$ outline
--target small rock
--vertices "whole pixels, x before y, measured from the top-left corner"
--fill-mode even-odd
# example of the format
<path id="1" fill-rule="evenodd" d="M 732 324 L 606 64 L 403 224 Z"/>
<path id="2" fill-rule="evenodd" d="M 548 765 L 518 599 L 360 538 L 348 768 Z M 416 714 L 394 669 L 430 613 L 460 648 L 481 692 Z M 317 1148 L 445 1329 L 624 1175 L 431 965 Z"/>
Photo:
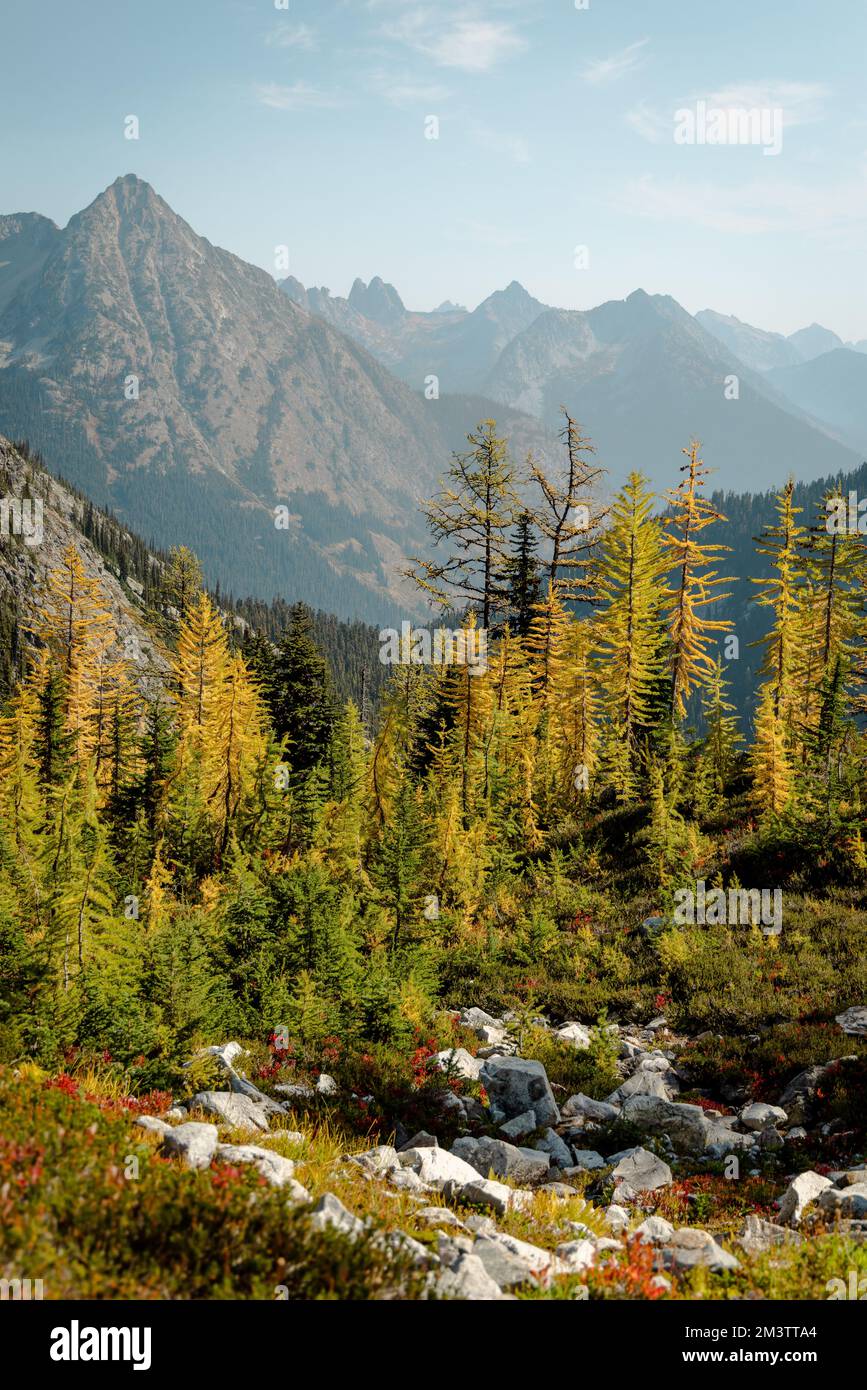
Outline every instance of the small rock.
<path id="1" fill-rule="evenodd" d="M 528 1110 L 499 1126 L 500 1131 L 508 1140 L 516 1140 L 522 1138 L 531 1133 L 538 1127 L 535 1112 L 532 1110 Z"/>
<path id="2" fill-rule="evenodd" d="M 219 1059 L 226 1068 L 234 1068 L 234 1063 L 238 1056 L 243 1055 L 244 1050 L 238 1042 L 231 1041 L 225 1044 L 209 1046 L 203 1049 L 201 1055 L 212 1055 Z"/>
<path id="3" fill-rule="evenodd" d="M 788 1084 L 779 1098 L 778 1105 L 786 1112 L 789 1122 L 799 1126 L 810 1122 L 815 1114 L 817 1094 L 821 1084 L 833 1063 L 813 1065 L 795 1076 Z"/>
<path id="4" fill-rule="evenodd" d="M 244 1049 L 235 1041 L 223 1045 L 206 1047 L 197 1056 L 210 1055 L 216 1057 L 225 1071 L 230 1089 L 233 1093 L 245 1096 L 261 1108 L 265 1115 L 282 1114 L 282 1106 L 260 1090 L 243 1075 L 235 1066 L 236 1059 L 244 1054 Z"/>
<path id="5" fill-rule="evenodd" d="M 429 1206 L 424 1208 L 416 1213 L 416 1219 L 425 1224 L 435 1227 L 446 1227 L 465 1231 L 466 1227 L 454 1211 L 445 1207 Z"/>
<path id="6" fill-rule="evenodd" d="M 466 1080 L 479 1080 L 480 1062 L 464 1048 L 454 1048 L 441 1051 L 433 1055 L 430 1059 L 429 1065 L 439 1070 Z"/>
<path id="7" fill-rule="evenodd" d="M 393 1231 L 383 1232 L 377 1232 L 372 1242 L 376 1246 L 409 1257 L 412 1264 L 423 1268 L 440 1265 L 440 1257 L 427 1247 L 403 1231 L 398 1229 Z"/>
<path id="8" fill-rule="evenodd" d="M 800 1174 L 794 1179 L 778 1202 L 781 1223 L 794 1226 L 798 1225 L 807 1207 L 814 1202 L 832 1185 L 829 1179 L 811 1170 L 810 1170 Z"/>
<path id="9" fill-rule="evenodd" d="M 397 1168 L 388 1172 L 387 1179 L 389 1184 L 399 1191 L 420 1192 L 425 1191 L 425 1186 L 417 1175 L 411 1168 Z"/>
<path id="10" fill-rule="evenodd" d="M 306 1102 L 316 1099 L 316 1092 L 313 1087 L 299 1083 L 275 1083 L 274 1089 L 286 1098 L 289 1103 L 299 1101 Z"/>
<path id="11" fill-rule="evenodd" d="M 165 1154 L 181 1156 L 189 1169 L 203 1169 L 209 1167 L 218 1143 L 218 1131 L 216 1126 L 208 1123 L 188 1122 L 171 1129 L 163 1137 L 162 1150 Z"/>
<path id="12" fill-rule="evenodd" d="M 489 1058 L 482 1066 L 479 1077 L 488 1094 L 492 1116 L 497 1123 L 524 1114 L 529 1108 L 534 1111 L 538 1128 L 556 1124 L 561 1117 L 541 1062 L 517 1057 Z"/>
<path id="13" fill-rule="evenodd" d="M 461 1025 L 473 1030 L 482 1027 L 505 1030 L 505 1020 L 496 1018 L 480 1008 L 473 1006 L 463 1011 L 460 1015 L 460 1021 Z"/>
<path id="14" fill-rule="evenodd" d="M 536 1149 L 550 1155 L 552 1164 L 555 1164 L 562 1169 L 572 1165 L 572 1153 L 570 1149 L 553 1128 L 548 1128 L 543 1136 L 536 1144 Z"/>
<path id="15" fill-rule="evenodd" d="M 459 1187 L 463 1184 L 474 1181 L 478 1176 L 477 1170 L 458 1156 L 437 1146 L 405 1150 L 398 1156 L 401 1166 L 412 1169 L 425 1185 L 444 1191 L 455 1185 Z"/>
<path id="16" fill-rule="evenodd" d="M 273 1132 L 273 1137 L 278 1137 L 288 1143 L 295 1145 L 301 1145 L 304 1141 L 304 1136 L 300 1131 L 278 1129 Z"/>
<path id="17" fill-rule="evenodd" d="M 623 1104 L 622 1117 L 643 1133 L 654 1135 L 668 1135 L 676 1152 L 684 1154 L 702 1154 L 707 1146 L 712 1129 L 712 1122 L 708 1121 L 700 1107 L 671 1101 L 657 1095 L 637 1094 L 627 1098 Z"/>
<path id="18" fill-rule="evenodd" d="M 269 1122 L 267 1114 L 262 1107 L 246 1095 L 219 1091 L 206 1091 L 195 1094 L 190 1101 L 190 1109 L 196 1108 L 217 1116 L 227 1125 L 233 1128 L 254 1128 L 264 1131 L 269 1130 Z"/>
<path id="19" fill-rule="evenodd" d="M 556 1255 L 568 1268 L 569 1272 L 580 1272 L 589 1268 L 595 1263 L 597 1249 L 593 1242 L 587 1239 L 579 1239 L 572 1241 L 564 1242 L 556 1247 Z"/>
<path id="20" fill-rule="evenodd" d="M 443 1112 L 454 1114 L 461 1124 L 466 1124 L 468 1116 L 467 1104 L 466 1100 L 449 1089 L 444 1089 L 441 1094 L 439 1100 L 440 1107 Z"/>
<path id="21" fill-rule="evenodd" d="M 463 1137 L 455 1141 L 451 1151 L 470 1165 L 484 1178 L 492 1171 L 498 1178 L 508 1178 L 520 1184 L 529 1184 L 543 1180 L 549 1172 L 550 1160 L 548 1153 L 514 1146 L 500 1139 Z"/>
<path id="22" fill-rule="evenodd" d="M 349 1161 L 371 1173 L 378 1174 L 385 1174 L 396 1168 L 400 1168 L 401 1161 L 396 1150 L 391 1145 L 380 1145 L 361 1153 L 349 1155 Z"/>
<path id="23" fill-rule="evenodd" d="M 647 1218 L 637 1228 L 635 1233 L 643 1243 L 660 1246 L 669 1242 L 674 1235 L 675 1229 L 672 1224 L 660 1217 L 654 1215 Z"/>
<path id="24" fill-rule="evenodd" d="M 620 1113 L 620 1106 L 612 1103 L 595 1100 L 579 1092 L 568 1099 L 562 1109 L 562 1115 L 567 1116 L 583 1116 L 589 1119 L 602 1123 L 614 1121 Z"/>
<path id="25" fill-rule="evenodd" d="M 619 1162 L 613 1170 L 612 1175 L 615 1182 L 624 1182 L 635 1192 L 652 1191 L 672 1183 L 672 1172 L 668 1165 L 654 1154 L 642 1148 L 638 1148 Z"/>
<path id="26" fill-rule="evenodd" d="M 533 1284 L 547 1288 L 553 1274 L 565 1272 L 559 1259 L 545 1250 L 506 1234 L 498 1233 L 491 1235 L 478 1235 L 472 1251 L 481 1261 L 488 1273 L 501 1288 L 509 1289 L 524 1284 Z"/>
<path id="27" fill-rule="evenodd" d="M 683 1268 L 705 1267 L 717 1272 L 737 1270 L 740 1266 L 736 1257 L 723 1249 L 708 1232 L 697 1228 L 684 1228 L 676 1232 L 665 1248 L 664 1254 L 676 1267 Z"/>
<path id="28" fill-rule="evenodd" d="M 311 1225 L 317 1230 L 333 1229 L 354 1239 L 364 1232 L 364 1223 L 349 1211 L 336 1195 L 326 1191 L 316 1204 L 310 1217 Z"/>
<path id="29" fill-rule="evenodd" d="M 785 1124 L 788 1118 L 786 1112 L 779 1107 L 758 1102 L 754 1102 L 741 1111 L 739 1119 L 749 1130 L 758 1131 L 774 1128 L 780 1124 Z"/>
<path id="30" fill-rule="evenodd" d="M 405 1143 L 399 1146 L 398 1152 L 403 1152 L 410 1149 L 428 1147 L 438 1147 L 438 1142 L 437 1137 L 425 1131 L 420 1131 Z"/>
<path id="31" fill-rule="evenodd" d="M 497 1049 L 501 1047 L 505 1047 L 507 1043 L 507 1034 L 504 1029 L 487 1025 L 483 1025 L 474 1030 L 479 1041 L 488 1046 Z"/>
<path id="32" fill-rule="evenodd" d="M 618 1204 L 612 1203 L 605 1211 L 605 1220 L 610 1229 L 616 1233 L 620 1233 L 626 1230 L 629 1225 L 629 1213 L 625 1208 Z"/>
<path id="33" fill-rule="evenodd" d="M 338 1087 L 337 1083 L 333 1077 L 326 1073 L 322 1072 L 319 1076 L 316 1083 L 315 1090 L 318 1095 L 331 1096 L 336 1095 L 338 1091 Z"/>
<path id="34" fill-rule="evenodd" d="M 497 1181 L 476 1177 L 474 1181 L 468 1182 L 455 1190 L 453 1196 L 463 1204 L 484 1207 L 490 1207 L 501 1216 L 514 1207 L 523 1205 L 530 1194 L 515 1190 Z"/>
<path id="35" fill-rule="evenodd" d="M 867 1036 L 867 1005 L 849 1007 L 842 1013 L 836 1016 L 836 1021 L 846 1034 L 856 1036 Z"/>
<path id="36" fill-rule="evenodd" d="M 163 1120 L 150 1115 L 141 1115 L 136 1118 L 136 1125 L 148 1131 L 163 1135 L 169 1133 L 172 1127 Z"/>
<path id="37" fill-rule="evenodd" d="M 751 1256 L 763 1254 L 779 1246 L 801 1244 L 804 1238 L 796 1232 L 786 1227 L 778 1225 L 752 1214 L 746 1217 L 744 1226 L 737 1238 L 738 1242 L 747 1254 Z"/>
<path id="38" fill-rule="evenodd" d="M 628 1099 L 637 1095 L 671 1100 L 674 1093 L 666 1078 L 656 1072 L 636 1071 L 632 1076 L 607 1097 L 607 1103 L 614 1105 L 621 1105 Z"/>
<path id="39" fill-rule="evenodd" d="M 782 1148 L 786 1142 L 783 1134 L 775 1128 L 768 1128 L 761 1131 L 759 1138 L 759 1146 L 764 1151 L 776 1151 Z"/>
<path id="40" fill-rule="evenodd" d="M 472 1253 L 460 1252 L 452 1265 L 444 1269 L 438 1276 L 436 1283 L 436 1290 L 439 1297 L 446 1299 L 459 1299 L 469 1301 L 494 1301 L 503 1297 L 500 1287 L 489 1275 L 480 1259 Z"/>
<path id="41" fill-rule="evenodd" d="M 254 1145 L 232 1145 L 218 1144 L 214 1157 L 215 1161 L 231 1165 L 253 1165 L 262 1176 L 273 1186 L 282 1187 L 290 1182 L 294 1178 L 295 1165 L 293 1161 L 273 1151 Z"/>
<path id="42" fill-rule="evenodd" d="M 832 1215 L 839 1215 L 852 1219 L 867 1219 L 867 1181 L 840 1188 L 828 1188 L 818 1197 L 818 1205 L 825 1212 Z"/>
<path id="43" fill-rule="evenodd" d="M 571 1176 L 576 1172 L 595 1170 L 607 1166 L 606 1161 L 597 1151 L 574 1148 L 572 1154 L 574 1167 L 565 1171 Z"/>
<path id="44" fill-rule="evenodd" d="M 837 1186 L 850 1186 L 867 1182 L 867 1167 L 863 1166 L 848 1169 L 837 1174 L 833 1174 L 832 1177 Z"/>
<path id="45" fill-rule="evenodd" d="M 498 1229 L 495 1222 L 491 1217 L 479 1212 L 473 1212 L 465 1217 L 465 1227 L 476 1234 L 496 1234 Z"/>
<path id="46" fill-rule="evenodd" d="M 555 1035 L 560 1041 L 569 1043 L 582 1050 L 590 1046 L 591 1038 L 589 1030 L 581 1024 L 576 1022 L 570 1022 L 555 1031 Z"/>

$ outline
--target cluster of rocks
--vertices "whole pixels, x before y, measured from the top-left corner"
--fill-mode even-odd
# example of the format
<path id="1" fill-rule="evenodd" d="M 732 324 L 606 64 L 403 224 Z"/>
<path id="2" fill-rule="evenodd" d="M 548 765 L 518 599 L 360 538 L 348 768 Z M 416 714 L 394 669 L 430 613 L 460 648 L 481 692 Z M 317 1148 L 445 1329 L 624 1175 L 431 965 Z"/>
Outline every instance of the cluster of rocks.
<path id="1" fill-rule="evenodd" d="M 671 1272 L 701 1266 L 718 1273 L 738 1269 L 740 1259 L 706 1231 L 689 1226 L 678 1229 L 658 1215 L 647 1215 L 648 1197 L 674 1182 L 672 1170 L 733 1156 L 749 1165 L 806 1133 L 822 1078 L 835 1061 L 808 1069 L 789 1083 L 778 1105 L 750 1102 L 731 1115 L 677 1099 L 688 1077 L 678 1066 L 678 1051 L 661 1016 L 642 1029 L 609 1028 L 618 1039 L 620 1083 L 604 1101 L 579 1093 L 558 1104 L 542 1063 L 519 1055 L 510 1020 L 473 1007 L 457 1015 L 462 1026 L 473 1031 L 481 1044 L 475 1056 L 461 1047 L 440 1052 L 430 1062 L 453 1078 L 482 1083 L 487 1101 L 445 1090 L 444 1101 L 463 1130 L 483 1124 L 492 1134 L 462 1133 L 446 1150 L 432 1133 L 398 1134 L 393 1145 L 380 1145 L 341 1160 L 371 1180 L 417 1204 L 416 1221 L 438 1233 L 436 1250 L 401 1231 L 371 1233 L 423 1266 L 434 1294 L 471 1300 L 509 1297 L 523 1283 L 547 1284 L 558 1276 L 584 1272 L 616 1255 L 632 1238 L 651 1248 L 656 1282 L 666 1288 Z M 207 1049 L 222 1069 L 229 1089 L 200 1091 L 159 1118 L 139 1117 L 138 1124 L 159 1134 L 164 1154 L 179 1156 L 191 1169 L 217 1164 L 250 1165 L 294 1203 L 311 1203 L 310 1218 L 316 1228 L 332 1227 L 353 1238 L 367 1232 L 369 1223 L 348 1210 L 334 1193 L 325 1193 L 315 1205 L 296 1175 L 296 1162 L 261 1145 L 220 1143 L 218 1124 L 268 1133 L 272 1118 L 337 1090 L 333 1079 L 323 1074 L 315 1086 L 274 1086 L 280 1101 L 265 1095 L 238 1069 L 238 1043 Z M 855 1165 L 827 1176 L 810 1171 L 796 1176 L 779 1198 L 776 1222 L 750 1215 L 737 1239 L 741 1251 L 750 1256 L 803 1240 L 798 1228 L 818 1219 L 867 1240 L 867 1166 Z M 576 1196 L 575 1178 L 589 1175 L 596 1228 L 564 1218 L 555 1250 L 546 1250 L 498 1229 L 494 1219 L 514 1210 L 530 1211 L 540 1190 L 563 1199 Z M 590 1030 L 576 1021 L 550 1031 L 577 1049 L 590 1046 Z M 610 1153 L 606 1135 L 619 1122 L 644 1142 Z M 837 1018 L 843 1031 L 858 1032 L 867 1020 L 867 1010 L 856 1007 Z M 280 1138 L 301 1144 L 303 1135 L 280 1128 Z M 190 1118 L 191 1113 L 214 1116 L 214 1124 Z"/>
<path id="2" fill-rule="evenodd" d="M 421 1133 L 399 1150 L 385 1145 L 350 1158 L 372 1179 L 380 1179 L 426 1203 L 416 1217 L 439 1232 L 437 1256 L 441 1269 L 435 1288 L 442 1294 L 470 1299 L 500 1297 L 522 1284 L 548 1285 L 555 1276 L 585 1273 L 614 1252 L 624 1251 L 627 1236 L 653 1248 L 659 1286 L 669 1285 L 664 1271 L 701 1265 L 717 1272 L 738 1268 L 738 1259 L 723 1249 L 708 1232 L 691 1228 L 678 1229 L 660 1217 L 649 1216 L 630 1233 L 630 1212 L 616 1201 L 598 1211 L 602 1233 L 581 1222 L 563 1219 L 563 1236 L 553 1252 L 498 1230 L 493 1217 L 532 1207 L 535 1191 L 550 1191 L 563 1198 L 576 1196 L 574 1188 L 550 1180 L 551 1169 L 544 1152 L 492 1138 L 456 1140 L 449 1151 L 440 1148 L 434 1136 Z M 634 1149 L 618 1165 L 643 1192 L 659 1184 L 659 1174 L 651 1171 L 655 1155 Z M 433 1192 L 469 1213 L 460 1218 L 452 1208 L 427 1204 Z"/>
<path id="3" fill-rule="evenodd" d="M 251 1164 L 272 1185 L 283 1189 L 296 1201 L 310 1201 L 310 1194 L 295 1178 L 295 1162 L 271 1150 L 254 1144 L 235 1145 L 220 1143 L 218 1124 L 188 1119 L 190 1112 L 210 1114 L 223 1126 L 268 1132 L 273 1115 L 284 1116 L 291 1111 L 291 1100 L 276 1101 L 257 1088 L 234 1063 L 244 1053 L 239 1043 L 231 1042 L 206 1048 L 201 1055 L 215 1058 L 227 1081 L 228 1090 L 208 1090 L 196 1093 L 187 1102 L 174 1104 L 162 1117 L 140 1116 L 135 1123 L 161 1137 L 161 1151 L 167 1156 L 179 1157 L 190 1169 L 208 1168 L 212 1163 L 236 1165 Z M 280 1136 L 286 1143 L 303 1143 L 303 1134 L 280 1128 Z M 319 1080 L 323 1094 L 330 1094 L 334 1080 L 323 1073 Z M 300 1087 L 306 1098 L 317 1095 L 313 1088 Z"/>

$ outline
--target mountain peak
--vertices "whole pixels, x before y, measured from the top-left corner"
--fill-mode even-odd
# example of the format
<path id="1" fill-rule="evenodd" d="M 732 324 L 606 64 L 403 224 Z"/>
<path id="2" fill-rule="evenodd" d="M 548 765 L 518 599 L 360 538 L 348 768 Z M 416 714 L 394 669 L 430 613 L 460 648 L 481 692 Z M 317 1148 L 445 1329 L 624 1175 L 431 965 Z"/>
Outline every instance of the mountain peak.
<path id="1" fill-rule="evenodd" d="M 309 308 L 309 299 L 308 292 L 302 283 L 295 276 L 289 276 L 279 282 L 280 288 L 293 302 L 305 308 Z"/>
<path id="2" fill-rule="evenodd" d="M 842 341 L 837 334 L 815 322 L 793 333 L 788 336 L 788 342 L 796 351 L 802 360 L 809 360 L 844 345 Z"/>
<path id="3" fill-rule="evenodd" d="M 379 276 L 375 276 L 366 286 L 359 277 L 354 281 L 348 299 L 349 306 L 367 318 L 386 325 L 400 321 L 407 312 L 400 296 L 394 286 L 386 282 Z"/>
<path id="4" fill-rule="evenodd" d="M 118 213 L 139 215 L 149 210 L 163 217 L 172 212 L 169 206 L 146 181 L 131 173 L 120 176 L 98 194 L 86 208 L 72 219 L 72 224 L 82 217 L 95 215 L 113 217 Z"/>
<path id="5" fill-rule="evenodd" d="M 512 280 L 505 290 L 499 292 L 502 297 L 516 301 L 520 300 L 525 302 L 534 299 L 518 280 Z"/>
<path id="6" fill-rule="evenodd" d="M 131 172 L 126 174 L 117 176 L 110 187 L 115 188 L 120 186 L 132 189 L 139 188 L 153 192 L 151 185 L 134 173 Z"/>
<path id="7" fill-rule="evenodd" d="M 140 205 L 147 202 L 163 202 L 152 186 L 135 174 L 129 173 L 118 177 L 96 198 L 97 203 L 102 198 L 111 199 L 120 204 L 131 204 Z"/>

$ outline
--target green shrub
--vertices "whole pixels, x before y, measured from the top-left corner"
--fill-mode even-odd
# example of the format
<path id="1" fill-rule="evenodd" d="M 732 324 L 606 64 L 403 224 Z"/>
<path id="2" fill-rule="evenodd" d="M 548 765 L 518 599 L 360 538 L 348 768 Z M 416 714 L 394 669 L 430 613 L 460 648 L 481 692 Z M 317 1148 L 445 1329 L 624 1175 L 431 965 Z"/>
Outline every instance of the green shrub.
<path id="1" fill-rule="evenodd" d="M 47 1299 L 274 1299 L 281 1285 L 290 1299 L 370 1299 L 419 1296 L 420 1276 L 403 1257 L 377 1245 L 374 1231 L 353 1241 L 336 1233 L 311 1230 L 304 1208 L 294 1208 L 249 1168 L 221 1167 L 194 1172 L 161 1157 L 134 1130 L 135 1106 L 83 1097 L 70 1076 L 51 1082 L 16 1078 L 5 1067 L 0 1072 L 0 1262 L 6 1274 L 43 1280 Z"/>

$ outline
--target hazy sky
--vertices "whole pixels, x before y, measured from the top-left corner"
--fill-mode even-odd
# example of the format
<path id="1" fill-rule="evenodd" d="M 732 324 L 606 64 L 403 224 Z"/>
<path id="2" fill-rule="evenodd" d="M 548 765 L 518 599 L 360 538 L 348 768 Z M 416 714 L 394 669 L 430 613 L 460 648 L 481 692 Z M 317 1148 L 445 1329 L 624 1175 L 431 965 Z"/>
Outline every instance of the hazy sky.
<path id="1" fill-rule="evenodd" d="M 149 0 L 138 4 L 107 0 L 0 0 L 0 49 L 4 56 L 3 123 L 0 138 L 0 211 L 40 210 L 62 224 L 122 173 L 137 172 L 209 240 L 273 271 L 275 245 L 288 244 L 293 275 L 345 295 L 355 275 L 391 279 L 410 307 L 429 309 L 447 297 L 471 306 L 514 278 L 547 303 L 582 309 L 638 288 L 672 294 L 692 312 L 708 306 L 786 333 L 817 319 L 846 338 L 867 338 L 867 98 L 863 79 L 867 10 L 859 0 L 591 0 L 584 10 L 569 0 L 290 0 Z M 767 156 L 758 144 L 676 144 L 674 112 L 703 100 L 713 109 L 783 110 L 782 150 Z M 124 139 L 126 116 L 139 117 L 140 139 Z M 575 246 L 589 248 L 589 268 L 575 268 Z M 439 119 L 439 140 L 424 138 L 429 115 Z"/>

